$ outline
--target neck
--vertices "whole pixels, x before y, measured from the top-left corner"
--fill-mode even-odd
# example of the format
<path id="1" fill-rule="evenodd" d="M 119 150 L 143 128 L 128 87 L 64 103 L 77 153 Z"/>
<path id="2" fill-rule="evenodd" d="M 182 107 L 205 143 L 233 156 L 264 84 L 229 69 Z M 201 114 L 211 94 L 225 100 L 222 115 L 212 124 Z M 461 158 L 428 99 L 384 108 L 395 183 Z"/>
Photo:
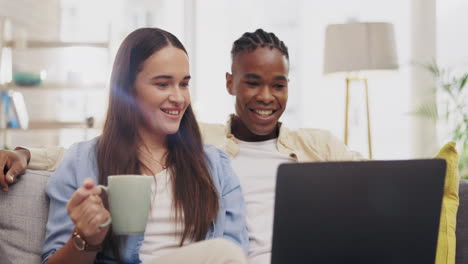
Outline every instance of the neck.
<path id="1" fill-rule="evenodd" d="M 279 122 L 276 126 L 269 134 L 265 135 L 260 135 L 256 134 L 249 130 L 241 120 L 236 116 L 235 115 L 232 119 L 231 124 L 231 133 L 238 139 L 243 141 L 252 142 L 257 142 L 264 141 L 277 138 L 279 137 L 279 129 L 280 125 Z"/>
<path id="2" fill-rule="evenodd" d="M 140 141 L 139 145 L 143 145 L 147 148 L 152 151 L 157 151 L 162 149 L 165 150 L 167 149 L 167 145 L 166 143 L 167 139 L 167 135 L 161 135 L 163 136 L 154 133 L 153 131 L 146 128 L 140 128 L 138 132 L 140 140 Z"/>
<path id="3" fill-rule="evenodd" d="M 167 138 L 166 136 L 161 136 L 157 135 L 146 129 L 140 129 L 139 132 L 140 141 L 138 145 L 138 153 L 140 162 L 143 164 L 142 171 L 146 174 L 155 174 L 165 169 L 166 167 L 166 155 L 168 150 L 166 142 Z"/>

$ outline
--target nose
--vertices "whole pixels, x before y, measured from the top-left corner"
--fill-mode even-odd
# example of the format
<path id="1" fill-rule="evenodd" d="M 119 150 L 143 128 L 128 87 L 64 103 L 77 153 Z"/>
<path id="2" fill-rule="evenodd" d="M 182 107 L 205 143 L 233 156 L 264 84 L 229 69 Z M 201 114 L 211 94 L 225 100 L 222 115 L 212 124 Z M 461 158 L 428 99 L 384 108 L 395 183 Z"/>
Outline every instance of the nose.
<path id="1" fill-rule="evenodd" d="M 270 88 L 268 86 L 265 86 L 261 87 L 259 92 L 256 97 L 257 100 L 265 104 L 268 104 L 274 101 L 274 97 L 272 93 Z"/>
<path id="2" fill-rule="evenodd" d="M 170 102 L 174 103 L 175 104 L 180 105 L 184 103 L 185 102 L 185 98 L 180 88 L 178 87 L 174 87 L 176 88 L 172 89 L 171 93 L 168 98 Z"/>

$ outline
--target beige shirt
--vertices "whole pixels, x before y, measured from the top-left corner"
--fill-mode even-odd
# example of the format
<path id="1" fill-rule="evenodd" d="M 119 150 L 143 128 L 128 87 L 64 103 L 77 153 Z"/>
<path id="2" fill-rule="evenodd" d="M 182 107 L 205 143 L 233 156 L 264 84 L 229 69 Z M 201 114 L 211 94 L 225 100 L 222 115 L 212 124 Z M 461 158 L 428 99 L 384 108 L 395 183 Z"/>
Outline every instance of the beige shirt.
<path id="1" fill-rule="evenodd" d="M 343 143 L 329 132 L 321 129 L 306 129 L 290 130 L 281 124 L 279 135 L 277 142 L 277 148 L 280 153 L 287 155 L 299 162 L 317 161 L 352 160 L 360 159 L 362 157 L 358 153 L 350 151 Z M 231 132 L 231 118 L 226 125 L 216 124 L 200 124 L 200 128 L 202 133 L 203 139 L 205 143 L 214 145 L 219 148 L 223 149 L 231 158 L 235 157 L 239 152 L 239 142 Z"/>
<path id="2" fill-rule="evenodd" d="M 299 162 L 318 161 L 349 160 L 354 160 L 362 158 L 358 153 L 350 151 L 343 143 L 329 132 L 324 130 L 316 129 L 306 129 L 290 130 L 281 124 L 279 136 L 277 142 L 277 148 L 280 153 L 285 154 Z M 199 124 L 203 139 L 205 144 L 211 144 L 223 150 L 232 158 L 236 156 L 239 152 L 239 142 L 231 132 L 231 118 L 226 125 L 201 123 Z M 31 153 L 31 159 L 28 168 L 33 169 L 54 171 L 62 159 L 65 151 L 60 147 L 45 147 L 41 148 L 28 148 Z"/>
<path id="3" fill-rule="evenodd" d="M 27 147 L 31 155 L 30 162 L 28 166 L 29 169 L 55 171 L 55 170 L 62 159 L 65 152 L 64 148 L 56 146 L 50 146 L 46 147 L 41 147 L 33 148 Z"/>

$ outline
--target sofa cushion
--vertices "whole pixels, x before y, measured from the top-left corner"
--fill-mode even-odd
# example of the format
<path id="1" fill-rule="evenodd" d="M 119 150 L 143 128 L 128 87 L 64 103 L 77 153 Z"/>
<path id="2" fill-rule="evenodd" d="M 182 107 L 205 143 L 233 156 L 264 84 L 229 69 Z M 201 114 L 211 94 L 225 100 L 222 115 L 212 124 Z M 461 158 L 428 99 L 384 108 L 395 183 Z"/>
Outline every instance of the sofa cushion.
<path id="1" fill-rule="evenodd" d="M 444 188 L 444 193 L 442 205 L 439 229 L 438 243 L 436 255 L 436 264 L 454 264 L 455 262 L 456 239 L 455 234 L 456 229 L 457 211 L 459 203 L 458 192 L 459 187 L 458 164 L 458 155 L 455 146 L 455 142 L 449 142 L 440 150 L 436 157 L 437 158 L 445 159 L 447 164 Z"/>
<path id="2" fill-rule="evenodd" d="M 45 186 L 51 172 L 31 170 L 27 170 L 16 183 L 9 187 L 9 193 L 0 192 L 0 211 L 1 215 L 0 220 L 0 250 L 4 252 L 1 255 L 1 263 L 41 263 L 41 253 L 48 213 L 48 200 L 45 193 Z"/>
<path id="3" fill-rule="evenodd" d="M 456 237 L 456 245 L 457 243 L 456 252 L 456 264 L 468 263 L 468 202 L 468 180 L 460 180 L 459 191 L 460 206 L 459 206 L 457 218 Z"/>

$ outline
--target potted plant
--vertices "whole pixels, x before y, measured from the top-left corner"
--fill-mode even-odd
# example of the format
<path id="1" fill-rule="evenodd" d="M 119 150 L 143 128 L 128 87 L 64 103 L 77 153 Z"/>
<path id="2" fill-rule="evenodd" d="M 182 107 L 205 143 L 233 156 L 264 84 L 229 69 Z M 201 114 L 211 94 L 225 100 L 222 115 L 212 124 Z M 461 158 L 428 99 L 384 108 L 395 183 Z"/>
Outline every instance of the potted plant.
<path id="1" fill-rule="evenodd" d="M 446 68 L 439 67 L 435 62 L 424 67 L 432 74 L 435 82 L 435 86 L 433 90 L 436 95 L 436 103 L 432 102 L 423 104 L 417 108 L 416 113 L 432 119 L 439 123 L 443 123 L 450 135 L 451 139 L 457 142 L 459 153 L 459 170 L 461 178 L 468 178 L 468 88 L 466 88 L 468 79 L 468 73 L 457 74 Z"/>

